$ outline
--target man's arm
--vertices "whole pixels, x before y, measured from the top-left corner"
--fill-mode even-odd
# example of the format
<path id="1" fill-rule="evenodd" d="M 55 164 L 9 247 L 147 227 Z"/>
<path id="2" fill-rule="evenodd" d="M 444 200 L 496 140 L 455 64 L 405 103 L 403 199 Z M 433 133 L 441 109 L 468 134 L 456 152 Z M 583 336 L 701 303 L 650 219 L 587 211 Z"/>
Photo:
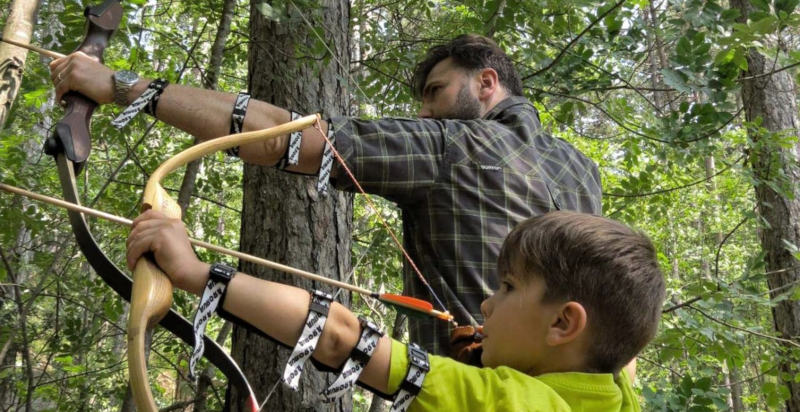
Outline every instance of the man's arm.
<path id="1" fill-rule="evenodd" d="M 228 284 L 223 309 L 258 328 L 268 335 L 290 346 L 294 346 L 299 338 L 309 311 L 310 294 L 302 289 L 256 278 L 239 272 Z M 127 263 L 131 269 L 145 252 L 152 252 L 158 264 L 171 279 L 174 286 L 201 296 L 208 280 L 210 265 L 198 260 L 191 248 L 184 226 L 179 220 L 165 218 L 163 214 L 151 210 L 138 217 L 134 222 L 128 241 Z M 342 305 L 334 302 L 330 308 L 327 320 L 313 356 L 322 363 L 335 368 L 343 365 L 360 337 L 360 325 L 355 315 Z M 384 335 L 358 380 L 380 391 L 387 393 L 391 351 L 391 340 Z"/>
<path id="2" fill-rule="evenodd" d="M 188 133 L 203 141 L 229 134 L 232 110 L 236 95 L 217 91 L 171 84 L 164 90 L 158 103 L 156 115 L 159 119 Z M 63 58 L 52 61 L 50 65 L 52 79 L 55 85 L 58 101 L 67 91 L 76 91 L 101 104 L 112 103 L 114 94 L 113 77 L 114 71 L 81 52 L 77 52 Z M 244 131 L 264 129 L 291 121 L 289 111 L 251 98 L 244 122 Z M 240 147 L 240 157 L 247 162 L 262 165 L 274 165 L 284 156 L 288 142 L 288 135 L 265 142 Z M 287 170 L 308 174 L 315 174 L 319 168 L 325 141 L 314 128 L 304 129 L 299 165 L 287 167 Z M 127 102 L 131 102 L 145 91 L 152 79 L 140 79 L 129 92 Z M 322 130 L 327 133 L 327 124 L 322 122 Z"/>

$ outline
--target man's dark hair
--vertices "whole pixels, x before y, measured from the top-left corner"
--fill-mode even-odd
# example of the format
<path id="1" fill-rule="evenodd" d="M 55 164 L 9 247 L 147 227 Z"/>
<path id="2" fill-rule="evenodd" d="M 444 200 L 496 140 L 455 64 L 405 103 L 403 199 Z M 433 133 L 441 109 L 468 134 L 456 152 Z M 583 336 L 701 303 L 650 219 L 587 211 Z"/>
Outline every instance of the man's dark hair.
<path id="1" fill-rule="evenodd" d="M 575 301 L 583 305 L 587 313 L 590 339 L 585 372 L 602 373 L 616 373 L 639 353 L 656 334 L 665 292 L 665 282 L 657 260 L 655 248 L 647 236 L 618 222 L 598 216 L 566 211 L 556 211 L 526 220 L 513 229 L 503 244 L 498 262 L 498 271 L 501 276 L 511 276 L 524 281 L 535 276 L 545 280 L 544 303 Z"/>
<path id="2" fill-rule="evenodd" d="M 519 96 L 523 95 L 522 83 L 508 55 L 492 40 L 486 37 L 474 34 L 462 34 L 445 44 L 435 46 L 428 50 L 426 57 L 415 68 L 412 79 L 412 93 L 416 99 L 421 99 L 428 75 L 435 65 L 449 57 L 453 59 L 457 66 L 469 71 L 491 68 L 497 72 L 500 83 L 511 95 Z"/>

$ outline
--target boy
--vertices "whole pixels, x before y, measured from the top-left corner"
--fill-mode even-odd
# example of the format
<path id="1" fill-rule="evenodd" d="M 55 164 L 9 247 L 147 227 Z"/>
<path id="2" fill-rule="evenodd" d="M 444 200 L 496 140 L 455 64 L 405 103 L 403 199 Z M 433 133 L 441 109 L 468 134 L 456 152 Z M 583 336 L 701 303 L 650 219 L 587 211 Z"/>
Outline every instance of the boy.
<path id="1" fill-rule="evenodd" d="M 430 356 L 429 369 L 409 410 L 426 411 L 446 410 L 639 411 L 628 373 L 624 368 L 655 335 L 665 292 L 664 282 L 653 245 L 647 237 L 615 221 L 591 215 L 560 211 L 525 220 L 506 237 L 497 263 L 502 287 L 480 306 L 485 318 L 482 360 L 484 368 L 465 365 L 444 357 Z M 289 346 L 294 346 L 301 336 L 309 311 L 309 292 L 237 273 L 228 283 L 223 308 Z M 144 252 L 152 251 L 160 267 L 170 276 L 175 286 L 200 295 L 208 282 L 210 265 L 199 261 L 191 249 L 182 224 L 151 211 L 137 218 L 128 241 L 128 263 L 131 267 Z M 359 341 L 362 327 L 355 315 L 338 303 L 332 303 L 313 356 L 321 363 L 336 368 L 344 364 Z M 395 393 L 403 385 L 409 365 L 407 346 L 382 335 L 358 380 L 382 393 Z M 414 360 L 420 358 L 417 349 L 411 349 Z"/>

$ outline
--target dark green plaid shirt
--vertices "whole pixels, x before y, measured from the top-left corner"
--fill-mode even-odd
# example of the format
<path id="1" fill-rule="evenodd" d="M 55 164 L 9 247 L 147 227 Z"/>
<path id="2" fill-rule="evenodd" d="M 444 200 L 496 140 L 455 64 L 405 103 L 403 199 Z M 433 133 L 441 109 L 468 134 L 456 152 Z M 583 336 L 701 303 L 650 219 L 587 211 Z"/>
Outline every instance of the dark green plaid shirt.
<path id="1" fill-rule="evenodd" d="M 469 120 L 402 119 L 396 118 L 368 121 L 349 118 L 335 118 L 331 120 L 337 148 L 365 190 L 398 203 L 403 215 L 404 246 L 425 277 L 459 324 L 483 324 L 480 305 L 498 286 L 496 263 L 503 240 L 512 228 L 524 219 L 558 209 L 567 209 L 601 215 L 601 185 L 596 165 L 571 145 L 542 132 L 536 109 L 527 99 L 512 97 L 501 102 L 481 119 Z M 443 354 L 448 350 L 449 326 L 440 320 L 411 318 L 409 322 L 410 339 L 433 353 Z M 418 298 L 434 301 L 411 267 L 404 261 L 404 292 Z M 332 171 L 332 182 L 337 189 L 354 190 L 353 184 L 338 164 Z"/>

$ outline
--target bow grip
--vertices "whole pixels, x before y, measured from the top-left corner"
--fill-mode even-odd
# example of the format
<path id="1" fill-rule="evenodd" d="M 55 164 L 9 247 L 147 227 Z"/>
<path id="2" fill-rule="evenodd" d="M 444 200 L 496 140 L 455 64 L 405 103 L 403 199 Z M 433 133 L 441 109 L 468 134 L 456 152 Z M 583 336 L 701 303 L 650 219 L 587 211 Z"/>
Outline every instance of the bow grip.
<path id="1" fill-rule="evenodd" d="M 56 125 L 54 134 L 45 142 L 45 153 L 55 156 L 58 152 L 63 152 L 67 158 L 75 164 L 76 173 L 81 169 L 89 155 L 91 146 L 91 137 L 89 128 L 92 115 L 97 103 L 77 92 L 68 92 L 62 97 L 66 104 L 66 114 Z M 87 17 L 86 34 L 83 41 L 75 51 L 80 51 L 97 58 L 102 64 L 104 50 L 111 36 L 121 21 L 123 10 L 119 0 L 106 0 L 103 4 L 86 8 L 83 14 Z"/>

